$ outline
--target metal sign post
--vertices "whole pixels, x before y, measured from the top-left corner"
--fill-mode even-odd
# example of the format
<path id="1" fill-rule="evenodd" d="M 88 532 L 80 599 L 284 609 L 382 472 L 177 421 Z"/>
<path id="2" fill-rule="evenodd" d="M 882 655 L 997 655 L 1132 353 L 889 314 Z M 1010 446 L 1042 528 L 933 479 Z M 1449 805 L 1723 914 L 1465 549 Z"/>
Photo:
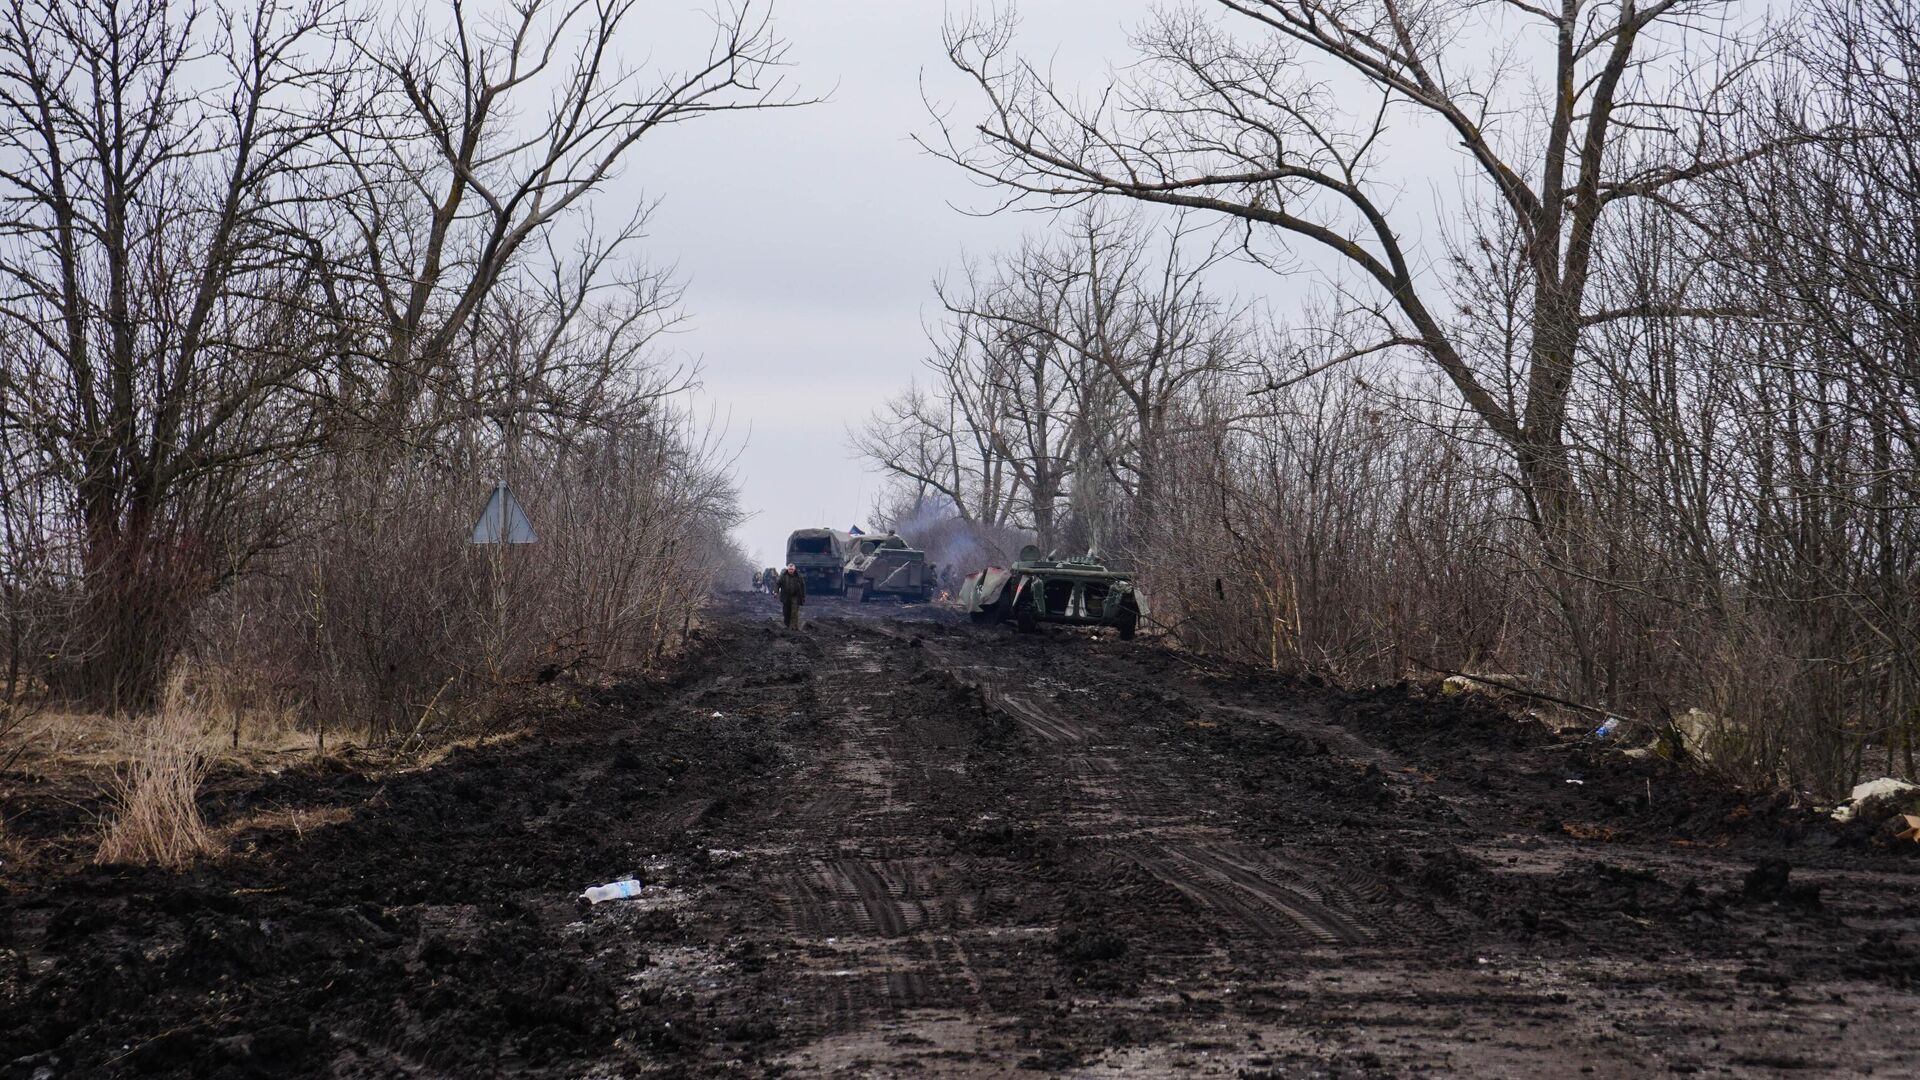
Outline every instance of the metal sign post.
<path id="1" fill-rule="evenodd" d="M 496 486 L 484 510 L 472 528 L 471 544 L 527 544 L 537 542 L 537 536 L 524 509 L 505 482 L 501 481 Z"/>

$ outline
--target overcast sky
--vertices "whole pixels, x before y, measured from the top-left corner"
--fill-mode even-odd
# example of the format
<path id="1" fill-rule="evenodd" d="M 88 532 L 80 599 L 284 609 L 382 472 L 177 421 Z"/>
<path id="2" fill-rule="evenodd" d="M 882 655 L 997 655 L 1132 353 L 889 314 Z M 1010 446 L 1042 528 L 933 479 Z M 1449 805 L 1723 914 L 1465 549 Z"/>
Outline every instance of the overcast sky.
<path id="1" fill-rule="evenodd" d="M 791 78 L 802 95 L 828 97 L 824 103 L 794 110 L 705 118 L 646 144 L 622 180 L 664 200 L 650 223 L 647 253 L 652 261 L 677 264 L 688 285 L 689 328 L 674 344 L 705 364 L 702 409 L 715 409 L 739 452 L 737 471 L 749 519 L 738 535 L 763 565 L 783 558 L 786 534 L 799 527 L 862 525 L 879 483 L 847 451 L 846 429 L 910 382 L 926 350 L 922 319 L 931 315 L 932 280 L 968 252 L 984 256 L 1011 246 L 1045 221 L 1030 214 L 981 219 L 955 211 L 950 204 L 984 208 L 990 199 L 955 168 L 918 150 L 910 136 L 930 128 L 920 83 L 970 116 L 979 107 L 947 63 L 941 44 L 943 0 L 778 0 L 775 23 L 790 46 Z M 1072 78 L 1101 76 L 1109 59 L 1126 57 L 1125 30 L 1149 12 L 1148 0 L 1039 0 L 1023 5 L 1021 41 L 1028 55 L 1055 55 L 1059 71 Z"/>
<path id="2" fill-rule="evenodd" d="M 662 201 L 650 225 L 646 254 L 651 262 L 676 265 L 686 283 L 689 323 L 674 345 L 705 366 L 698 408 L 725 432 L 749 520 L 738 531 L 746 550 L 763 566 L 782 559 L 787 533 L 801 527 L 864 525 L 881 480 L 849 454 L 847 431 L 917 376 L 927 347 L 924 321 L 935 317 L 932 281 L 967 255 L 983 258 L 1014 248 L 1023 233 L 1045 230 L 1050 219 L 1033 213 L 974 216 L 997 201 L 957 168 L 922 151 L 911 138 L 934 130 L 922 93 L 951 108 L 958 127 L 978 119 L 981 97 L 948 63 L 941 42 L 948 7 L 988 7 L 989 0 L 773 0 L 775 25 L 788 44 L 789 78 L 798 96 L 826 99 L 803 108 L 707 117 L 647 138 L 606 200 L 615 204 L 642 194 Z M 1443 127 L 1405 112 L 1392 118 L 1392 143 L 1382 162 L 1390 218 L 1420 260 L 1416 275 L 1440 271 L 1441 233 L 1460 233 L 1459 195 L 1470 168 Z M 1050 69 L 1061 87 L 1092 89 L 1132 58 L 1126 35 L 1152 13 L 1154 0 L 1024 0 L 1016 52 Z M 663 0 L 647 8 L 640 63 L 672 68 L 695 60 L 708 28 L 706 0 Z M 1242 265 L 1225 267 L 1209 281 L 1216 292 L 1267 301 L 1282 316 L 1313 286 Z M 1496 55 L 1509 43 L 1529 54 L 1551 46 L 1536 27 L 1519 28 L 1508 9 L 1492 8 L 1459 50 L 1466 58 L 1476 36 Z M 1767 18 L 1772 0 L 1741 0 L 1727 9 L 1736 22 Z"/>

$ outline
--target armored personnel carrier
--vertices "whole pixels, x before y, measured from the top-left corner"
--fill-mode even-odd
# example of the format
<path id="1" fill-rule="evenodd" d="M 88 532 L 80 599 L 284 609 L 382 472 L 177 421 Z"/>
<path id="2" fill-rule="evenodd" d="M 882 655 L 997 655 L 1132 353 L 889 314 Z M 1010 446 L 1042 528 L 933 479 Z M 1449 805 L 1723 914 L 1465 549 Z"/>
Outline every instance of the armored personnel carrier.
<path id="1" fill-rule="evenodd" d="M 990 567 L 965 578 L 957 599 L 977 623 L 1013 620 L 1023 630 L 1031 630 L 1041 622 L 1115 627 L 1123 641 L 1133 639 L 1140 620 L 1148 613 L 1145 595 L 1133 584 L 1130 573 L 1109 569 L 1093 555 L 1063 559 L 1042 558 L 1036 545 L 1027 545 L 1011 568 Z"/>
<path id="2" fill-rule="evenodd" d="M 923 552 L 912 548 L 897 533 L 884 536 L 861 536 L 853 538 L 853 547 L 844 566 L 844 586 L 848 597 L 864 602 L 877 597 L 892 596 L 904 602 L 925 602 L 932 599 L 936 577 Z"/>

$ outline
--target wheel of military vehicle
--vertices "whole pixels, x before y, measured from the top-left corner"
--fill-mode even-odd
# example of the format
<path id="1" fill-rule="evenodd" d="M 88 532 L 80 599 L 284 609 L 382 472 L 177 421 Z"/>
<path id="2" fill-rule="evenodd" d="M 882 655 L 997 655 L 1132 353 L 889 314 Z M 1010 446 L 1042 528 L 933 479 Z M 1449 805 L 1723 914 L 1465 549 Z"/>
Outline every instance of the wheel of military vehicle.
<path id="1" fill-rule="evenodd" d="M 1024 633 L 1037 631 L 1039 619 L 1039 613 L 1033 600 L 1030 596 L 1018 605 L 1015 613 L 1017 628 Z"/>
<path id="2" fill-rule="evenodd" d="M 1136 634 L 1138 619 L 1138 612 L 1131 604 L 1123 606 L 1117 616 L 1115 622 L 1120 640 L 1132 640 Z"/>

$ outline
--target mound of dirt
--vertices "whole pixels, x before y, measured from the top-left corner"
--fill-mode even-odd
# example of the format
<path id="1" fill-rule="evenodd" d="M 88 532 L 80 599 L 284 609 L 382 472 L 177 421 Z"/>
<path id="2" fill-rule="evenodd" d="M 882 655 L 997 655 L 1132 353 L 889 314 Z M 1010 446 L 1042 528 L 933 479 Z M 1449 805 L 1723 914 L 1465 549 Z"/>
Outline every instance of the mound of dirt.
<path id="1" fill-rule="evenodd" d="M 259 831 L 251 858 L 173 874 L 132 867 L 57 866 L 21 882 L 2 904 L 9 945 L 46 957 L 31 979 L 1 985 L 0 1075 L 106 1076 L 133 1073 L 217 1078 L 330 1076 L 338 1063 L 358 1061 L 348 1072 L 388 1073 L 399 1060 L 444 1076 L 534 1071 L 632 1046 L 667 1055 L 706 1048 L 705 1022 L 674 998 L 634 1002 L 620 973 L 594 961 L 597 946 L 575 930 L 574 895 L 585 885 L 639 872 L 642 850 L 610 838 L 607 823 L 647 815 L 666 822 L 653 841 L 663 851 L 685 817 L 660 811 L 688 802 L 708 814 L 772 769 L 777 756 L 764 725 L 664 716 L 656 686 L 596 691 L 541 722 L 544 737 L 454 752 L 431 769 L 373 778 L 328 761 L 208 792 L 208 806 L 218 819 L 271 807 L 345 804 L 353 813 L 323 829 Z"/>
<path id="2" fill-rule="evenodd" d="M 1332 710 L 1337 721 L 1390 748 L 1431 754 L 1448 750 L 1522 750 L 1557 744 L 1561 739 L 1535 720 L 1512 716 L 1496 704 L 1475 695 L 1428 695 L 1405 683 L 1330 694 Z"/>
<path id="3" fill-rule="evenodd" d="M 1791 866 L 1785 859 L 1769 858 L 1760 861 L 1744 878 L 1737 897 L 1747 903 L 1769 903 L 1809 911 L 1818 911 L 1822 907 L 1820 886 L 1816 884 L 1795 883 L 1791 881 Z"/>

